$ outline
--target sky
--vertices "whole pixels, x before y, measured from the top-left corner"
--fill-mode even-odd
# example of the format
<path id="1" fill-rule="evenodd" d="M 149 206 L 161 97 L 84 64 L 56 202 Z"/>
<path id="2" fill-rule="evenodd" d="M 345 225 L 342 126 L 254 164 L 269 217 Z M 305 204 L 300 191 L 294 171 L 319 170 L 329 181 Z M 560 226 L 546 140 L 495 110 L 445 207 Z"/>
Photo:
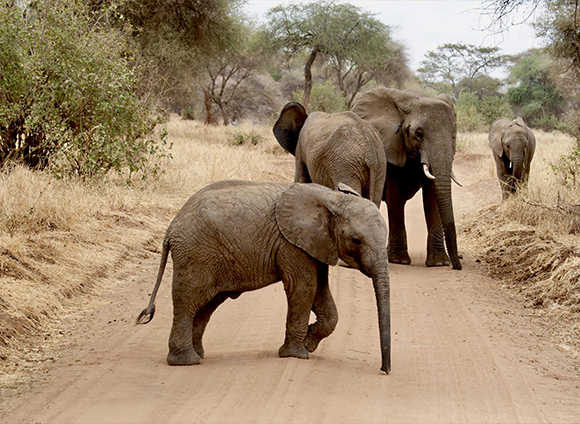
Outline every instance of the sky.
<path id="1" fill-rule="evenodd" d="M 528 24 L 513 26 L 508 31 L 501 34 L 494 34 L 486 29 L 490 22 L 481 12 L 482 2 L 478 0 L 374 0 L 350 0 L 348 2 L 374 14 L 376 18 L 394 29 L 393 38 L 403 43 L 407 48 L 410 67 L 416 71 L 426 52 L 436 50 L 438 46 L 448 43 L 460 43 L 481 46 L 498 46 L 503 54 L 517 54 L 534 47 L 542 47 L 541 39 L 536 38 L 533 28 Z M 265 15 L 270 8 L 280 4 L 303 3 L 310 0 L 248 0 L 244 9 L 249 16 L 261 21 L 265 21 Z M 518 15 L 510 16 L 511 22 L 520 22 L 527 11 L 520 11 Z"/>

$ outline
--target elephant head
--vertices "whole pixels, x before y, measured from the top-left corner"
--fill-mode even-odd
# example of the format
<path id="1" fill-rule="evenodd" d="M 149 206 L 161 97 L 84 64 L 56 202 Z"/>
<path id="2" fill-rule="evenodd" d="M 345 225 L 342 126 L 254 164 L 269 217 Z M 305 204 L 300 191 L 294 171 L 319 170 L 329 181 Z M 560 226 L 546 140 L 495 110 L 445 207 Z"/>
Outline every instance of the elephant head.
<path id="1" fill-rule="evenodd" d="M 456 148 L 456 116 L 451 98 L 444 94 L 434 97 L 426 97 L 421 93 L 409 90 L 404 91 L 382 87 L 378 87 L 361 95 L 352 110 L 362 118 L 370 122 L 378 129 L 383 141 L 388 162 L 399 167 L 404 167 L 408 160 L 412 160 L 420 164 L 426 176 L 432 181 L 443 226 L 448 253 L 454 268 L 461 269 L 461 264 L 458 256 L 451 190 L 451 180 L 456 180 L 452 171 L 452 165 Z"/>
<path id="2" fill-rule="evenodd" d="M 341 184 L 338 192 L 316 184 L 295 184 L 281 195 L 276 206 L 276 221 L 282 235 L 290 242 L 320 261 L 330 265 L 336 265 L 339 258 L 372 279 L 378 308 L 380 337 L 382 356 L 382 370 L 388 373 L 390 369 L 390 287 L 386 247 L 387 231 L 386 225 L 376 205 L 360 196 L 346 185 Z"/>
<path id="3" fill-rule="evenodd" d="M 490 127 L 489 138 L 490 146 L 494 155 L 499 158 L 507 157 L 510 163 L 506 163 L 506 172 L 513 177 L 516 181 L 523 181 L 529 173 L 530 164 L 535 150 L 536 143 L 534 134 L 527 126 L 522 118 L 518 117 L 512 121 L 504 117 L 496 120 Z"/>

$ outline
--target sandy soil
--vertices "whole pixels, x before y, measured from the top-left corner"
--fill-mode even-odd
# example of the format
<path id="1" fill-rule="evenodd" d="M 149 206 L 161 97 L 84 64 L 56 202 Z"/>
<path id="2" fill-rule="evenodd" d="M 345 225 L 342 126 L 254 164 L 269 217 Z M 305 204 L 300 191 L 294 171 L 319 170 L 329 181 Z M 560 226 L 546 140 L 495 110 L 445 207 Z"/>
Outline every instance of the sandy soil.
<path id="1" fill-rule="evenodd" d="M 158 299 L 155 319 L 146 326 L 134 326 L 135 317 L 145 307 L 156 275 L 158 257 L 152 257 L 141 264 L 138 272 L 127 275 L 127 284 L 120 289 L 75 332 L 76 346 L 63 353 L 50 368 L 47 382 L 38 385 L 33 392 L 11 402 L 0 416 L 1 423 L 324 423 L 448 423 L 571 423 L 580 421 L 580 375 L 577 363 L 555 347 L 534 316 L 506 297 L 473 259 L 465 255 L 461 272 L 449 268 L 427 269 L 424 265 L 426 232 L 419 195 L 407 206 L 408 228 L 413 266 L 391 265 L 393 340 L 393 367 L 391 375 L 381 373 L 376 309 L 371 281 L 355 270 L 337 267 L 331 269 L 332 290 L 339 310 L 339 323 L 334 333 L 306 360 L 277 358 L 277 350 L 283 341 L 286 306 L 284 291 L 280 283 L 227 302 L 218 309 L 207 329 L 205 339 L 206 359 L 197 367 L 169 367 L 165 362 L 171 318 L 170 283 L 171 269 L 169 265 Z M 492 181 L 478 181 L 483 177 L 472 174 L 468 159 L 457 160 L 456 173 L 466 186 L 454 189 L 457 215 L 479 207 L 499 190 Z"/>

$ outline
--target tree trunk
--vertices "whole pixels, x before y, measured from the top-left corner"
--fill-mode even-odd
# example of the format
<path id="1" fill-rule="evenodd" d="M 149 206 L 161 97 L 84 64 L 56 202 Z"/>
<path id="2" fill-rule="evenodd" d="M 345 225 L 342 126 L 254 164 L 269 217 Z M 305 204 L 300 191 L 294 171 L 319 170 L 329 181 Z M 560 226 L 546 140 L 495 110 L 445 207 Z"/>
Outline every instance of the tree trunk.
<path id="1" fill-rule="evenodd" d="M 211 104 L 210 97 L 208 91 L 204 89 L 204 100 L 206 112 L 206 116 L 205 118 L 204 125 L 209 125 L 216 126 L 219 124 L 213 115 L 213 114 L 211 110 Z"/>
<path id="2" fill-rule="evenodd" d="M 302 104 L 305 109 L 307 109 L 311 92 L 312 86 L 312 77 L 311 68 L 314 61 L 319 51 L 320 51 L 318 47 L 315 47 L 311 53 L 305 65 L 304 70 L 305 80 L 304 93 L 302 101 Z"/>

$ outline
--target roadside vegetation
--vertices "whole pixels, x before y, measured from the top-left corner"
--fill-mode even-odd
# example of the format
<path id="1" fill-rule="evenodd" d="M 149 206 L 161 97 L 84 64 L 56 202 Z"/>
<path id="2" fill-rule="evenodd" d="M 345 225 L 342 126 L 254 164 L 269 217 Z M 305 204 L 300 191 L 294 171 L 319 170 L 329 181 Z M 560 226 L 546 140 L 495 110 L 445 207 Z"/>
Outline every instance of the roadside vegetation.
<path id="1" fill-rule="evenodd" d="M 508 202 L 497 202 L 465 217 L 461 224 L 464 249 L 488 267 L 489 273 L 541 315 L 569 324 L 557 330 L 563 349 L 580 352 L 580 142 L 580 59 L 573 34 L 578 34 L 577 1 L 542 0 L 547 7 L 535 26 L 548 47 L 506 57 L 500 49 L 450 43 L 428 53 L 416 75 L 408 66 L 404 42 L 397 42 L 397 33 L 360 7 L 329 1 L 272 8 L 265 23 L 253 23 L 243 16 L 239 0 L 179 1 L 170 3 L 160 0 L 2 0 L 0 8 L 0 390 L 17 388 L 26 372 L 38 370 L 66 336 L 67 322 L 84 313 L 103 291 L 123 282 L 119 275 L 124 268 L 158 253 L 159 242 L 172 216 L 189 196 L 210 182 L 231 178 L 274 181 L 292 181 L 294 163 L 275 142 L 270 126 L 287 101 L 307 102 L 309 111 L 337 112 L 348 109 L 356 94 L 379 85 L 424 90 L 429 96 L 447 92 L 454 100 L 458 119 L 458 151 L 471 157 L 486 181 L 496 178 L 485 132 L 496 118 L 522 116 L 536 133 L 538 144 L 529 184 Z M 487 0 L 500 28 L 513 6 L 537 7 L 541 0 Z M 505 81 L 489 76 L 497 68 L 508 72 Z"/>

